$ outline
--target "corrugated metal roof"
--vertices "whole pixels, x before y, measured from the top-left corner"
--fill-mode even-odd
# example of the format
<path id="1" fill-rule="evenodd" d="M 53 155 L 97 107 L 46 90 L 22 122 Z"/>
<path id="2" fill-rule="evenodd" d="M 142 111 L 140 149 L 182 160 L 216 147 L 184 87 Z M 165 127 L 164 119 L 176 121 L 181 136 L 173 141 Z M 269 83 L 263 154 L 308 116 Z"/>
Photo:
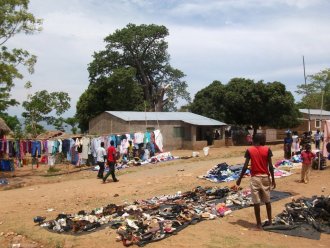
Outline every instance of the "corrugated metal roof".
<path id="1" fill-rule="evenodd" d="M 321 112 L 321 110 L 319 109 L 311 109 L 309 110 L 311 115 L 318 115 L 320 116 L 321 114 L 324 116 L 330 116 L 330 111 L 322 110 L 322 113 Z M 308 109 L 299 109 L 300 112 L 305 114 L 309 114 Z"/>
<path id="2" fill-rule="evenodd" d="M 182 121 L 190 124 L 202 126 L 224 126 L 228 124 L 209 118 L 196 114 L 188 112 L 146 112 L 124 111 L 106 111 L 106 112 L 123 120 L 128 121 L 146 121 L 144 120 L 151 121 Z"/>

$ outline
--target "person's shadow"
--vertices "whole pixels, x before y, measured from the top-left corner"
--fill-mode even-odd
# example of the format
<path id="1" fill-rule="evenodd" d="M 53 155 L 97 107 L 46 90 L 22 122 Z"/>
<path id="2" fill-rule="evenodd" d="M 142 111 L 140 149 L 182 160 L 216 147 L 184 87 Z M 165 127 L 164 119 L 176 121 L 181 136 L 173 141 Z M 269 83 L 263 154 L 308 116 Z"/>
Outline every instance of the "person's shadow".
<path id="1" fill-rule="evenodd" d="M 230 224 L 237 225 L 241 226 L 241 227 L 249 229 L 255 227 L 256 224 L 254 223 L 249 222 L 245 220 L 239 220 L 235 221 L 229 222 Z"/>

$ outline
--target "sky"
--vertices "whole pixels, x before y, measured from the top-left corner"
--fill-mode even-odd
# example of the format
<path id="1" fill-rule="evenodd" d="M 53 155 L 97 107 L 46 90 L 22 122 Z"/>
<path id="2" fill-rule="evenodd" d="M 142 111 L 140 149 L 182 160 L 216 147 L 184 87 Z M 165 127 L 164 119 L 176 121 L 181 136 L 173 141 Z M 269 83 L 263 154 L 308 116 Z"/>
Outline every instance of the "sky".
<path id="1" fill-rule="evenodd" d="M 304 55 L 307 75 L 311 75 L 330 67 L 330 0 L 155 0 L 30 0 L 29 10 L 38 18 L 43 18 L 42 32 L 32 35 L 17 35 L 5 44 L 9 47 L 23 48 L 38 57 L 34 75 L 29 75 L 23 67 L 22 71 L 25 77 L 23 81 L 17 81 L 11 96 L 21 102 L 25 100 L 27 95 L 43 89 L 68 92 L 71 98 L 71 109 L 64 114 L 65 117 L 73 116 L 76 111 L 76 102 L 89 85 L 87 66 L 93 59 L 93 53 L 103 50 L 105 46 L 104 38 L 116 30 L 125 27 L 128 23 L 165 25 L 170 33 L 166 40 L 169 46 L 170 63 L 173 67 L 183 71 L 192 99 L 197 92 L 216 80 L 226 84 L 231 78 L 241 77 L 268 82 L 279 81 L 286 85 L 286 89 L 292 93 L 297 101 L 302 97 L 295 93 L 297 86 L 304 83 L 303 60 Z M 9 108 L 8 114 L 21 116 L 22 106 Z M 25 81 L 31 81 L 33 87 L 28 92 L 24 87 Z"/>

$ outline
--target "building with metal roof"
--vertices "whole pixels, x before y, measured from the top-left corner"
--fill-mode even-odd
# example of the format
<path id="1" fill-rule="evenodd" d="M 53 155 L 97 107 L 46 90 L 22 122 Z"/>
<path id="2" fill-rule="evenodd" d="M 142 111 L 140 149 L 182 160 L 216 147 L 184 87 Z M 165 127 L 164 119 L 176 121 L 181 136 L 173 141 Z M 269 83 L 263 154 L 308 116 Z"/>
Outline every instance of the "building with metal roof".
<path id="1" fill-rule="evenodd" d="M 217 130 L 222 138 L 226 124 L 220 121 L 209 118 L 196 114 L 188 112 L 147 112 L 125 111 L 105 111 L 89 121 L 89 133 L 98 135 L 131 133 L 138 132 L 152 131 L 157 129 L 161 130 L 164 142 L 165 149 L 200 149 L 208 145 L 214 144 L 219 145 L 221 140 L 213 141 L 215 129 Z"/>
<path id="2" fill-rule="evenodd" d="M 314 132 L 317 130 L 323 130 L 324 126 L 325 120 L 330 120 L 330 111 L 323 110 L 319 109 L 299 109 L 299 111 L 302 115 L 302 118 L 300 118 L 301 122 L 301 125 L 297 128 L 296 129 L 300 131 L 310 131 Z"/>

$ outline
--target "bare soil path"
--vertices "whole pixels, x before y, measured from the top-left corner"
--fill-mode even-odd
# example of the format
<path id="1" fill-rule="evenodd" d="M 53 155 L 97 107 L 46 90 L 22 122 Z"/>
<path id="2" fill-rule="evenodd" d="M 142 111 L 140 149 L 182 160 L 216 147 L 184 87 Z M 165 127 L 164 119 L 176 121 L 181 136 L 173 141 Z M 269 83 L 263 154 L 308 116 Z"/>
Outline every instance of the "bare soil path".
<path id="1" fill-rule="evenodd" d="M 110 203 L 121 204 L 125 202 L 131 202 L 135 199 L 144 199 L 163 194 L 172 194 L 178 191 L 187 191 L 199 185 L 204 186 L 232 186 L 235 182 L 217 184 L 196 178 L 218 163 L 225 162 L 231 165 L 245 162 L 243 156 L 247 147 L 229 147 L 225 148 L 212 148 L 208 156 L 196 158 L 178 160 L 129 168 L 117 173 L 120 182 L 103 184 L 96 177 L 96 172 L 89 170 L 82 170 L 78 172 L 49 177 L 39 176 L 45 174 L 46 168 L 40 168 L 35 173 L 24 167 L 16 172 L 17 177 L 9 179 L 11 185 L 16 185 L 14 189 L 0 190 L 0 247 L 12 247 L 12 243 L 20 243 L 22 247 L 79 247 L 84 248 L 123 247 L 122 243 L 115 241 L 115 230 L 105 229 L 81 236 L 76 236 L 51 233 L 35 225 L 32 220 L 34 216 L 41 215 L 45 216 L 49 219 L 53 219 L 60 213 L 75 213 L 81 210 L 90 210 Z M 159 242 L 148 244 L 147 247 L 205 247 L 209 248 L 218 247 L 267 247 L 271 248 L 280 247 L 330 247 L 330 235 L 322 234 L 319 241 L 311 240 L 262 231 L 258 232 L 249 230 L 255 223 L 253 208 L 247 208 L 234 212 L 229 216 L 199 223 L 188 227 L 179 233 Z M 295 170 L 293 176 L 277 179 L 277 189 L 282 191 L 291 192 L 296 199 L 301 196 L 330 195 L 330 165 L 325 171 L 312 171 L 310 183 L 306 185 L 297 183 L 301 170 Z M 272 203 L 274 216 L 282 211 L 285 203 L 292 199 L 288 198 Z M 272 146 L 275 161 L 281 159 L 283 155 L 280 145 Z M 173 155 L 184 156 L 190 156 L 192 151 L 174 151 Z M 243 179 L 242 186 L 247 188 L 249 179 Z M 262 207 L 262 218 L 266 217 L 265 209 Z M 63 165 L 61 171 L 72 170 Z"/>

